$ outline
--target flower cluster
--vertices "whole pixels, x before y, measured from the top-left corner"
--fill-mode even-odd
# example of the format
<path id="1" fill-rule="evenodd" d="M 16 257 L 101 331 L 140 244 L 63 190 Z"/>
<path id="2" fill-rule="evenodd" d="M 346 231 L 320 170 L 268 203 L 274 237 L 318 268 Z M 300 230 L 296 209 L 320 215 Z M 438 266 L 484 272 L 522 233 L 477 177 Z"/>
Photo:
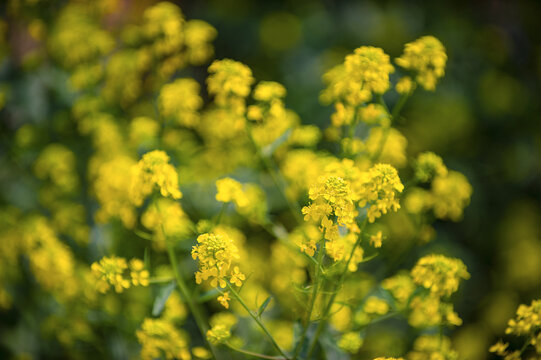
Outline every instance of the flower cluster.
<path id="1" fill-rule="evenodd" d="M 513 334 L 519 336 L 535 332 L 541 328 L 541 300 L 534 300 L 529 306 L 527 305 L 521 304 L 518 308 L 516 312 L 516 318 L 509 320 L 508 325 L 506 332 L 508 334 Z"/>
<path id="2" fill-rule="evenodd" d="M 346 352 L 353 354 L 357 353 L 363 344 L 363 340 L 358 332 L 349 332 L 342 335 L 337 344 L 339 348 Z"/>
<path id="3" fill-rule="evenodd" d="M 203 104 L 203 100 L 199 95 L 200 87 L 199 83 L 193 79 L 189 78 L 178 79 L 171 83 L 163 86 L 159 93 L 158 102 L 161 114 L 167 118 L 170 118 L 179 124 L 188 127 L 193 127 L 199 123 L 199 111 Z"/>
<path id="4" fill-rule="evenodd" d="M 457 291 L 460 281 L 464 279 L 468 279 L 470 275 L 467 271 L 466 267 L 460 259 L 450 258 L 440 255 L 429 255 L 420 259 L 414 267 L 411 272 L 413 280 L 416 284 L 428 289 L 431 293 L 440 297 L 449 296 Z"/>
<path id="5" fill-rule="evenodd" d="M 128 265 L 125 259 L 120 257 L 112 256 L 110 257 L 103 257 L 99 262 L 94 262 L 91 266 L 92 272 L 96 280 L 96 287 L 99 292 L 106 293 L 112 286 L 117 293 L 123 292 L 123 290 L 131 287 L 131 285 L 138 286 L 149 286 L 149 272 L 145 269 L 144 264 L 140 259 L 132 259 L 129 264 L 129 271 L 128 270 Z M 125 274 L 129 272 L 129 277 Z"/>
<path id="6" fill-rule="evenodd" d="M 376 164 L 366 172 L 362 174 L 360 181 L 359 192 L 359 205 L 362 207 L 368 205 L 367 215 L 369 222 L 373 223 L 375 219 L 380 217 L 385 214 L 390 210 L 397 211 L 400 207 L 397 194 L 403 191 L 404 187 L 399 178 L 396 169 L 387 164 Z"/>
<path id="7" fill-rule="evenodd" d="M 423 335 L 416 339 L 413 345 L 413 349 L 407 356 L 408 360 L 426 360 L 430 359 L 453 360 L 458 360 L 458 353 L 451 348 L 451 343 L 450 339 L 442 335 Z"/>
<path id="8" fill-rule="evenodd" d="M 211 344 L 216 345 L 222 344 L 228 340 L 231 336 L 230 328 L 227 326 L 223 324 L 217 324 L 207 331 L 206 336 L 207 339 Z"/>
<path id="9" fill-rule="evenodd" d="M 199 271 L 195 273 L 196 282 L 200 285 L 203 281 L 210 280 L 211 287 L 218 287 L 225 288 L 227 284 L 226 280 L 238 286 L 242 285 L 242 281 L 245 280 L 245 275 L 240 272 L 238 266 L 232 267 L 232 263 L 240 258 L 238 249 L 233 242 L 228 236 L 209 233 L 200 235 L 197 239 L 198 245 L 192 248 L 192 258 L 199 261 Z"/>
<path id="10" fill-rule="evenodd" d="M 178 188 L 178 176 L 174 167 L 169 162 L 169 156 L 164 152 L 159 150 L 155 150 L 143 155 L 142 159 L 132 168 L 132 180 L 130 188 L 132 202 L 136 205 L 141 205 L 145 197 L 151 194 L 157 186 L 161 195 L 165 197 L 171 196 L 174 200 L 181 198 L 182 194 Z"/>
<path id="11" fill-rule="evenodd" d="M 215 101 L 218 105 L 223 106 L 229 105 L 234 112 L 241 113 L 245 111 L 244 100 L 249 94 L 254 80 L 250 68 L 239 62 L 228 59 L 214 61 L 208 68 L 209 74 L 207 81 L 208 89 L 209 93 L 215 96 Z"/>
<path id="12" fill-rule="evenodd" d="M 159 249 L 166 249 L 166 241 L 171 240 L 179 240 L 186 239 L 191 233 L 193 225 L 189 218 L 184 211 L 179 203 L 173 200 L 166 198 L 159 198 L 154 201 L 154 203 L 147 207 L 141 218 L 141 223 L 148 229 L 153 231 L 153 237 L 155 247 Z"/>
<path id="13" fill-rule="evenodd" d="M 396 59 L 396 63 L 403 68 L 414 71 L 416 75 L 415 79 L 417 83 L 427 90 L 434 90 L 438 79 L 444 76 L 447 57 L 444 47 L 438 39 L 432 36 L 425 36 L 405 45 L 404 52 L 400 57 Z"/>
<path id="14" fill-rule="evenodd" d="M 357 106 L 372 99 L 372 94 L 382 94 L 386 92 L 390 85 L 389 78 L 389 74 L 394 72 L 394 67 L 391 65 L 389 56 L 384 53 L 382 49 L 368 46 L 364 46 L 359 48 L 355 49 L 354 53 L 346 56 L 344 63 L 332 69 L 324 75 L 323 79 L 327 84 L 327 88 L 321 93 L 321 99 L 326 102 L 343 102 L 350 106 Z"/>
<path id="15" fill-rule="evenodd" d="M 231 178 L 224 178 L 216 181 L 217 194 L 216 195 L 216 200 L 224 203 L 233 202 L 237 209 L 238 213 L 257 223 L 263 223 L 265 220 L 265 216 L 267 209 L 266 199 L 264 194 L 258 185 L 250 183 L 242 184 Z"/>
<path id="16" fill-rule="evenodd" d="M 177 359 L 191 359 L 186 335 L 178 330 L 170 321 L 163 319 L 156 319 L 146 318 L 142 324 L 141 329 L 137 330 L 136 335 L 139 342 L 142 346 L 140 357 L 145 360 L 149 360 L 163 357 L 168 360 Z"/>
<path id="17" fill-rule="evenodd" d="M 414 169 L 415 167 L 415 177 L 421 182 L 429 182 L 436 177 L 446 177 L 448 172 L 447 167 L 444 165 L 443 160 L 439 156 L 432 152 L 426 152 L 419 154 L 415 162 Z"/>
<path id="18" fill-rule="evenodd" d="M 320 223 L 325 232 L 325 238 L 330 241 L 337 240 L 339 236 L 338 225 L 349 227 L 354 232 L 358 230 L 354 220 L 357 215 L 353 202 L 349 183 L 341 177 L 330 175 L 320 177 L 317 182 L 313 184 L 309 191 L 309 196 L 313 203 L 307 206 L 302 209 L 306 221 L 311 219 Z M 331 218 L 336 216 L 336 224 Z"/>

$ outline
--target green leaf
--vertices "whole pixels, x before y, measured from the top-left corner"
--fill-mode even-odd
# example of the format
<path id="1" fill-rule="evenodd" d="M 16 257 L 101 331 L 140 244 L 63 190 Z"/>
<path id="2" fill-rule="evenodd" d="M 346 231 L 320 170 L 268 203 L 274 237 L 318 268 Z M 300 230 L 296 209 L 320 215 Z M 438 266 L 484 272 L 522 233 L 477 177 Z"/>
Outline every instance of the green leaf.
<path id="1" fill-rule="evenodd" d="M 258 317 L 262 317 L 261 316 L 269 304 L 272 299 L 272 296 L 269 296 L 262 304 L 259 308 L 257 314 Z"/>
<path id="2" fill-rule="evenodd" d="M 176 286 L 176 281 L 172 281 L 168 284 L 160 288 L 154 302 L 152 312 L 152 316 L 159 316 L 162 312 L 165 306 L 165 304 L 167 300 L 175 288 Z"/>
<path id="3" fill-rule="evenodd" d="M 197 299 L 197 303 L 203 303 L 208 301 L 212 299 L 217 297 L 220 293 L 220 292 L 218 289 L 214 288 L 200 295 Z"/>
<path id="4" fill-rule="evenodd" d="M 280 136 L 272 143 L 262 148 L 262 152 L 261 150 L 262 155 L 266 157 L 270 157 L 279 146 L 286 142 L 289 138 L 292 132 L 292 128 L 289 128 Z"/>

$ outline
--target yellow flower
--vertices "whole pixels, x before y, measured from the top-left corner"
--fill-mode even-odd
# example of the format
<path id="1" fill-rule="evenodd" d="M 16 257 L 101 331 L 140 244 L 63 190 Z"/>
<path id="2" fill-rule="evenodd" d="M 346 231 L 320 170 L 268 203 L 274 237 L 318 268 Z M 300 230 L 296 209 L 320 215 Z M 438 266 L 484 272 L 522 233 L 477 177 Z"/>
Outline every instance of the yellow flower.
<path id="1" fill-rule="evenodd" d="M 532 333 L 541 327 L 541 300 L 535 300 L 529 305 L 521 304 L 516 311 L 516 315 L 514 319 L 509 320 L 507 328 L 505 332 L 508 334 L 522 335 L 526 335 Z"/>
<path id="2" fill-rule="evenodd" d="M 425 36 L 405 45 L 404 52 L 400 57 L 396 59 L 396 63 L 403 68 L 416 72 L 415 80 L 426 90 L 434 90 L 438 79 L 444 76 L 447 57 L 444 47 L 438 39 L 432 36 Z"/>
<path id="3" fill-rule="evenodd" d="M 216 29 L 206 22 L 199 20 L 189 20 L 185 25 L 185 44 L 187 48 L 187 54 L 189 62 L 195 65 L 200 65 L 206 62 L 212 57 L 214 50 L 210 42 L 216 37 L 217 33 Z"/>
<path id="4" fill-rule="evenodd" d="M 230 330 L 227 326 L 222 324 L 219 324 L 214 326 L 209 330 L 207 331 L 206 336 L 207 339 L 211 344 L 216 345 L 222 344 L 228 340 L 231 336 Z"/>
<path id="5" fill-rule="evenodd" d="M 277 98 L 284 98 L 286 94 L 286 90 L 284 86 L 279 83 L 271 81 L 262 81 L 255 87 L 253 96 L 255 100 L 262 101 L 270 101 Z"/>
<path id="6" fill-rule="evenodd" d="M 389 310 L 389 305 L 383 300 L 374 296 L 369 296 L 366 300 L 363 307 L 364 312 L 368 314 L 381 315 L 385 315 Z"/>
<path id="7" fill-rule="evenodd" d="M 415 162 L 414 169 L 415 167 L 415 176 L 419 181 L 423 182 L 427 182 L 431 181 L 434 177 L 443 177 L 447 176 L 448 172 L 447 168 L 444 164 L 442 158 L 432 152 L 424 152 L 419 154 Z"/>
<path id="8" fill-rule="evenodd" d="M 359 205 L 362 207 L 368 205 L 367 215 L 369 222 L 373 223 L 375 219 L 386 213 L 390 210 L 397 211 L 400 207 L 397 196 L 397 194 L 403 191 L 404 187 L 399 178 L 396 169 L 390 165 L 386 164 L 377 164 L 364 173 L 359 181 Z"/>
<path id="9" fill-rule="evenodd" d="M 464 208 L 469 204 L 473 189 L 471 185 L 463 174 L 455 171 L 449 171 L 447 176 L 439 176 L 434 179 L 432 183 L 432 197 L 434 213 L 437 218 L 444 219 L 449 219 L 455 221 L 459 221 L 462 217 Z"/>
<path id="10" fill-rule="evenodd" d="M 262 223 L 265 219 L 267 208 L 266 198 L 262 190 L 255 184 L 248 183 L 244 185 L 231 178 L 224 178 L 216 181 L 217 193 L 215 198 L 219 201 L 224 202 L 234 202 L 237 209 L 238 213 L 257 223 Z"/>
<path id="11" fill-rule="evenodd" d="M 338 347 L 346 352 L 353 354 L 357 353 L 363 344 L 363 340 L 360 336 L 358 332 L 349 332 L 342 335 L 338 342 Z"/>
<path id="12" fill-rule="evenodd" d="M 410 76 L 404 76 L 399 80 L 395 86 L 397 92 L 402 95 L 406 95 L 410 94 L 415 90 L 416 86 L 415 81 L 414 83 Z"/>
<path id="13" fill-rule="evenodd" d="M 224 178 L 216 181 L 217 194 L 216 195 L 216 200 L 222 202 L 235 202 L 236 205 L 240 207 L 244 207 L 248 205 L 248 199 L 243 191 L 242 184 L 231 178 Z"/>
<path id="14" fill-rule="evenodd" d="M 199 95 L 200 87 L 199 83 L 193 79 L 189 78 L 177 79 L 172 83 L 164 85 L 160 91 L 158 99 L 158 104 L 161 114 L 167 118 L 174 119 L 177 124 L 188 127 L 193 127 L 199 122 L 199 116 L 198 112 L 203 104 L 203 100 Z"/>
<path id="15" fill-rule="evenodd" d="M 128 267 L 125 259 L 114 256 L 110 257 L 104 257 L 98 262 L 94 262 L 91 266 L 92 271 L 97 281 L 96 285 L 98 290 L 103 293 L 107 292 L 112 285 L 117 293 L 123 292 L 123 290 L 129 288 L 131 284 L 129 280 L 123 276 Z"/>
<path id="16" fill-rule="evenodd" d="M 132 202 L 137 206 L 141 205 L 145 197 L 151 194 L 155 187 L 158 187 L 162 196 L 166 197 L 170 196 L 174 199 L 180 199 L 182 194 L 178 188 L 178 176 L 175 168 L 169 163 L 169 157 L 165 152 L 158 150 L 154 150 L 143 155 L 142 159 L 132 168 L 132 180 L 130 189 Z"/>
<path id="17" fill-rule="evenodd" d="M 363 107 L 359 110 L 360 119 L 367 124 L 372 125 L 381 125 L 382 127 L 386 127 L 390 125 L 390 116 L 383 106 L 379 104 L 368 104 L 367 106 Z"/>
<path id="18" fill-rule="evenodd" d="M 130 269 L 130 274 L 131 280 L 133 285 L 138 286 L 138 285 L 145 286 L 149 286 L 149 271 L 144 269 L 144 262 L 139 259 L 133 259 L 131 260 L 129 265 Z"/>
<path id="19" fill-rule="evenodd" d="M 416 284 L 420 285 L 427 289 L 433 294 L 440 296 L 449 296 L 457 291 L 460 281 L 464 279 L 469 279 L 470 275 L 467 270 L 463 262 L 459 259 L 446 257 L 442 255 L 437 255 L 434 254 L 425 256 L 419 260 L 412 270 L 411 273 L 413 280 Z"/>
<path id="20" fill-rule="evenodd" d="M 371 235 L 370 240 L 370 244 L 376 248 L 378 248 L 382 246 L 382 231 L 379 231 L 375 234 L 377 235 Z"/>
<path id="21" fill-rule="evenodd" d="M 437 334 L 432 335 L 422 335 L 415 340 L 412 351 L 408 353 L 407 358 L 409 360 L 429 360 L 433 359 L 444 360 L 458 360 L 458 353 L 451 348 L 451 342 L 449 338 Z"/>
<path id="22" fill-rule="evenodd" d="M 408 273 L 398 273 L 398 274 L 384 280 L 383 279 L 382 286 L 383 288 L 389 291 L 395 300 L 398 308 L 404 308 L 408 302 L 409 299 L 414 292 L 416 287 L 411 277 Z"/>
<path id="23" fill-rule="evenodd" d="M 196 283 L 199 284 L 206 280 L 210 279 L 210 286 L 217 287 L 226 288 L 226 279 L 230 278 L 229 281 L 234 281 L 237 286 L 240 286 L 245 278 L 239 270 L 237 266 L 231 271 L 232 262 L 239 258 L 238 249 L 233 242 L 228 236 L 209 233 L 200 235 L 197 239 L 199 245 L 192 247 L 192 259 L 199 259 L 199 271 L 195 273 Z"/>
<path id="24" fill-rule="evenodd" d="M 254 79 L 251 71 L 249 67 L 239 62 L 227 59 L 215 60 L 208 68 L 209 75 L 207 79 L 208 93 L 215 96 L 215 102 L 220 106 L 229 106 L 233 112 L 239 114 L 243 113 L 245 109 L 244 99 L 249 95 Z"/>
<path id="25" fill-rule="evenodd" d="M 145 360 L 150 360 L 163 357 L 167 359 L 190 359 L 190 354 L 188 347 L 188 342 L 185 334 L 176 329 L 174 325 L 170 321 L 162 319 L 156 319 L 146 318 L 143 323 L 140 330 L 135 331 L 137 338 L 142 347 L 141 352 L 141 358 Z"/>
<path id="26" fill-rule="evenodd" d="M 327 86 L 322 92 L 320 98 L 324 103 L 337 102 L 342 102 L 346 105 L 357 106 L 370 101 L 373 93 L 378 94 L 382 94 L 386 92 L 390 85 L 389 78 L 389 74 L 394 72 L 394 68 L 390 63 L 389 56 L 384 53 L 382 49 L 374 47 L 363 46 L 355 50 L 353 54 L 346 56 L 344 63 L 333 68 L 323 75 L 323 79 Z"/>
<path id="27" fill-rule="evenodd" d="M 363 84 L 363 87 L 373 93 L 382 94 L 387 91 L 390 85 L 389 80 L 389 74 L 394 72 L 394 68 L 390 63 L 390 57 L 380 48 L 368 46 L 356 48 L 353 54 L 346 56 L 344 63 L 347 72 L 359 82 Z"/>
<path id="28" fill-rule="evenodd" d="M 240 287 L 242 284 L 242 280 L 243 282 L 246 278 L 244 274 L 240 273 L 239 267 L 237 266 L 235 266 L 232 273 L 231 274 L 230 282 Z"/>
<path id="29" fill-rule="evenodd" d="M 231 300 L 229 294 L 229 292 L 225 292 L 217 298 L 218 302 L 225 308 L 228 309 L 229 307 L 229 301 Z"/>

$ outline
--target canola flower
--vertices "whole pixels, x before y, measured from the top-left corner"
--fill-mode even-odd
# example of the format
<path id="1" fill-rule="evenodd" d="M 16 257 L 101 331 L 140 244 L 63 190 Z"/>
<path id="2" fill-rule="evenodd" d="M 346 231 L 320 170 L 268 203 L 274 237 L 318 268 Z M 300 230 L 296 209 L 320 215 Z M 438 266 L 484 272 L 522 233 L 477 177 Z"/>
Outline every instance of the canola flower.
<path id="1" fill-rule="evenodd" d="M 98 204 L 93 215 L 108 246 L 123 252 L 123 241 L 154 240 L 145 251 L 145 260 L 108 255 L 88 266 L 72 253 L 71 238 L 86 246 L 90 229 L 86 224 L 86 209 L 78 202 L 87 179 L 78 179 L 79 159 L 66 144 L 50 144 L 42 150 L 34 165 L 35 175 L 45 185 L 39 199 L 49 213 L 52 221 L 30 220 L 24 232 L 14 224 L 0 230 L 0 266 L 9 270 L 0 274 L 0 307 L 12 307 L 10 270 L 18 257 L 28 257 L 29 269 L 44 291 L 52 294 L 66 312 L 74 331 L 56 331 L 61 343 L 74 349 L 77 339 L 92 342 L 88 312 L 98 309 L 111 316 L 129 314 L 141 324 L 135 335 L 141 346 L 141 359 L 220 358 L 214 346 L 223 345 L 248 356 L 270 357 L 254 351 L 269 350 L 257 340 L 263 334 L 281 358 L 309 359 L 319 348 L 319 339 L 329 334 L 335 350 L 357 354 L 365 342 L 361 330 L 375 321 L 401 313 L 413 327 L 459 326 L 461 321 L 448 299 L 469 275 L 462 261 L 435 255 L 423 256 L 409 274 L 402 272 L 379 283 L 361 267 L 368 255 L 377 256 L 391 232 L 382 215 L 400 210 L 400 194 L 406 192 L 406 209 L 424 223 L 428 209 L 441 219 L 459 220 L 472 195 L 471 185 L 463 175 L 447 169 L 439 156 L 429 152 L 421 153 L 413 164 L 414 179 L 431 187 L 406 189 L 397 173 L 407 165 L 407 138 L 392 126 L 405 99 L 419 86 L 432 91 L 444 72 L 446 57 L 444 48 L 436 38 L 425 37 L 407 45 L 396 64 L 412 74 L 401 77 L 394 85 L 389 75 L 396 71 L 384 49 L 362 45 L 324 75 L 323 101 L 335 104 L 329 127 L 323 134 L 318 125 L 303 125 L 299 116 L 285 106 L 286 87 L 274 81 L 256 81 L 249 66 L 230 59 L 216 60 L 207 69 L 208 104 L 200 94 L 201 86 L 195 79 L 175 77 L 185 66 L 205 64 L 212 55 L 216 29 L 201 20 L 187 20 L 178 6 L 163 1 L 144 9 L 142 19 L 123 27 L 118 40 L 100 26 L 113 3 L 105 0 L 94 3 L 67 4 L 52 26 L 46 50 L 69 74 L 69 85 L 80 92 L 72 111 L 78 133 L 91 141 L 94 152 L 87 165 L 92 199 Z M 456 359 L 447 338 L 423 334 L 415 343 L 407 359 Z M 192 189 L 217 179 L 215 201 L 234 204 L 240 217 L 226 214 L 217 221 L 208 220 L 205 197 Z M 247 170 L 260 175 L 254 159 L 254 148 L 273 178 L 275 189 L 253 183 L 242 183 L 225 176 Z M 538 331 L 537 307 L 520 308 L 516 319 L 509 323 L 510 333 L 523 336 Z M 196 230 L 199 235 L 190 255 L 199 265 L 194 277 L 197 285 L 218 288 L 195 295 L 181 255 Z M 287 201 L 301 206 L 306 222 L 292 220 L 294 214 L 282 214 L 279 201 L 264 194 L 284 193 Z M 251 316 L 259 330 L 250 334 L 248 351 L 233 329 L 238 323 L 240 336 L 247 333 L 243 316 Z M 201 308 L 208 300 L 215 300 L 230 312 L 213 313 L 208 323 Z M 344 151 L 339 156 L 318 150 L 322 134 Z M 383 95 L 394 88 L 402 96 L 394 109 L 388 109 Z M 154 298 L 154 287 L 167 290 L 172 278 L 176 283 L 166 299 Z M 137 286 L 120 300 L 111 293 L 98 298 L 93 291 L 120 293 Z M 184 321 L 190 316 L 202 334 L 187 331 Z M 19 144 L 33 144 L 27 128 L 21 131 Z M 31 32 L 36 40 L 43 37 L 38 23 Z M 507 352 L 502 343 L 491 350 L 501 355 Z M 181 199 L 179 180 L 186 189 L 186 199 Z M 300 324 L 301 337 L 294 336 L 294 324 Z M 376 285 L 386 296 L 371 291 Z M 152 319 L 145 314 L 152 304 Z M 81 297 L 83 306 L 72 304 Z"/>
<path id="2" fill-rule="evenodd" d="M 433 294 L 439 296 L 449 296 L 457 291 L 459 285 L 461 280 L 467 279 L 471 276 L 467 271 L 466 267 L 460 259 L 449 258 L 442 255 L 429 255 L 420 259 L 411 271 L 412 278 L 415 283 L 422 286 L 427 289 Z"/>
<path id="3" fill-rule="evenodd" d="M 96 279 L 96 289 L 102 293 L 106 293 L 112 286 L 118 294 L 132 286 L 149 286 L 149 272 L 144 267 L 144 263 L 139 259 L 131 259 L 128 266 L 126 259 L 120 257 L 112 256 L 110 257 L 105 257 L 91 265 L 92 272 Z"/>
<path id="4" fill-rule="evenodd" d="M 362 207 L 368 205 L 367 215 L 368 221 L 372 223 L 383 214 L 386 214 L 389 210 L 396 211 L 401 207 L 398 200 L 398 194 L 402 192 L 404 187 L 399 178 L 396 169 L 389 165 L 385 164 L 376 164 L 363 175 L 360 180 L 359 193 L 360 200 L 358 204 Z"/>
<path id="5" fill-rule="evenodd" d="M 178 176 L 174 167 L 169 162 L 169 156 L 164 152 L 159 150 L 155 150 L 143 155 L 142 159 L 132 168 L 132 181 L 130 185 L 130 193 L 132 202 L 137 206 L 141 205 L 145 197 L 151 194 L 157 186 L 161 195 L 165 197 L 169 196 L 175 199 L 181 198 L 182 194 L 178 188 Z"/>
<path id="6" fill-rule="evenodd" d="M 138 341 L 142 344 L 141 354 L 141 358 L 150 360 L 164 356 L 165 359 L 189 359 L 191 358 L 186 335 L 181 332 L 170 322 L 166 320 L 146 318 L 142 324 L 141 329 L 137 330 L 136 334 Z"/>
<path id="7" fill-rule="evenodd" d="M 200 235 L 197 239 L 198 244 L 192 248 L 192 258 L 199 261 L 199 270 L 195 275 L 196 282 L 200 284 L 208 279 L 211 286 L 225 288 L 228 281 L 238 286 L 242 285 L 242 281 L 245 280 L 245 275 L 241 273 L 238 266 L 233 266 L 233 262 L 239 259 L 239 250 L 228 236 L 220 235 L 211 233 Z"/>
<path id="8" fill-rule="evenodd" d="M 432 36 L 424 36 L 411 43 L 406 44 L 402 55 L 396 59 L 396 63 L 403 68 L 414 72 L 416 82 L 426 90 L 434 91 L 437 81 L 445 74 L 445 67 L 447 60 L 447 56 L 444 47 L 438 39 Z"/>

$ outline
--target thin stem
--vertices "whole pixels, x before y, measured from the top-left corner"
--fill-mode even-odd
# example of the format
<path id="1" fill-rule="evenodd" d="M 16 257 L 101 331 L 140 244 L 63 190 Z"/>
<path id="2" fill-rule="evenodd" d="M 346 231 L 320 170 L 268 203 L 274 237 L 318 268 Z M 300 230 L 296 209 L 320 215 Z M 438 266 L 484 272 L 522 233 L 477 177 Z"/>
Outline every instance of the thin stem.
<path id="1" fill-rule="evenodd" d="M 237 352 L 241 353 L 255 357 L 264 359 L 279 360 L 283 360 L 287 359 L 283 357 L 270 356 L 250 351 L 242 349 L 237 348 L 226 342 L 225 345 L 229 348 Z"/>
<path id="2" fill-rule="evenodd" d="M 348 258 L 346 262 L 344 270 L 341 275 L 337 284 L 336 289 L 333 293 L 322 314 L 321 319 L 318 324 L 316 331 L 309 348 L 306 359 L 309 359 L 316 346 L 318 339 L 321 334 L 326 323 L 326 319 L 333 305 L 340 288 L 343 284 L 345 280 L 346 276 L 348 272 L 349 265 L 354 255 L 356 249 L 360 243 L 362 238 L 364 229 L 367 225 L 368 219 L 365 217 L 360 227 L 360 234 L 356 242 L 352 248 Z"/>
<path id="3" fill-rule="evenodd" d="M 179 271 L 178 266 L 178 261 L 174 250 L 171 245 L 168 245 L 167 248 L 170 261 L 173 268 L 178 286 L 182 296 L 194 318 L 199 329 L 203 337 L 209 346 L 215 358 L 216 356 L 216 352 L 214 348 L 206 339 L 206 333 L 208 330 L 208 326 L 207 326 L 203 316 L 199 309 L 194 303 L 190 295 L 187 287 Z"/>
<path id="4" fill-rule="evenodd" d="M 372 157 L 372 161 L 377 161 L 381 155 L 385 146 L 391 127 L 390 125 L 385 128 L 377 150 Z M 390 113 L 391 119 L 391 123 L 397 118 L 401 110 L 405 104 L 410 94 L 404 94 L 400 96 L 398 101 L 393 108 L 392 112 Z M 386 110 L 389 114 L 389 110 L 382 97 L 381 94 L 378 98 L 378 100 Z"/>
<path id="5" fill-rule="evenodd" d="M 262 154 L 261 150 L 255 141 L 252 134 L 251 127 L 247 122 L 246 127 L 246 132 L 251 143 L 255 150 L 257 155 L 267 170 L 271 177 L 276 187 L 286 202 L 288 207 L 298 224 L 302 224 L 304 219 L 300 216 L 301 212 L 298 203 L 293 204 L 286 194 L 279 179 L 278 175 L 273 165 L 269 159 Z"/>
<path id="6" fill-rule="evenodd" d="M 272 344 L 282 356 L 286 359 L 290 359 L 280 347 L 275 340 L 268 330 L 258 317 L 251 311 L 242 299 L 236 290 L 232 287 L 230 283 L 226 279 L 227 288 L 234 296 L 248 313 L 264 332 Z"/>
<path id="7" fill-rule="evenodd" d="M 217 352 L 214 346 L 207 341 L 206 337 L 206 333 L 208 330 L 204 317 L 199 308 L 193 301 L 181 274 L 178 267 L 178 260 L 172 243 L 167 240 L 167 235 L 163 224 L 160 220 L 160 225 L 166 241 L 168 256 L 182 297 L 186 303 L 195 320 L 197 327 L 208 345 L 215 359 L 217 356 Z M 159 215 L 161 213 L 157 201 L 153 202 Z"/>
<path id="8" fill-rule="evenodd" d="M 225 212 L 229 203 L 227 202 L 223 202 L 220 211 L 217 216 L 215 221 L 215 225 L 219 225 L 223 216 L 223 215 Z"/>
<path id="9" fill-rule="evenodd" d="M 316 298 L 317 297 L 320 278 L 322 268 L 321 267 L 325 251 L 325 240 L 323 237 L 320 241 L 320 245 L 318 250 L 318 254 L 316 263 L 316 267 L 313 285 L 312 294 L 310 299 L 309 308 L 306 318 L 303 325 L 303 332 L 299 341 L 296 347 L 293 359 L 296 359 L 300 352 L 307 335 L 308 330 Z"/>

